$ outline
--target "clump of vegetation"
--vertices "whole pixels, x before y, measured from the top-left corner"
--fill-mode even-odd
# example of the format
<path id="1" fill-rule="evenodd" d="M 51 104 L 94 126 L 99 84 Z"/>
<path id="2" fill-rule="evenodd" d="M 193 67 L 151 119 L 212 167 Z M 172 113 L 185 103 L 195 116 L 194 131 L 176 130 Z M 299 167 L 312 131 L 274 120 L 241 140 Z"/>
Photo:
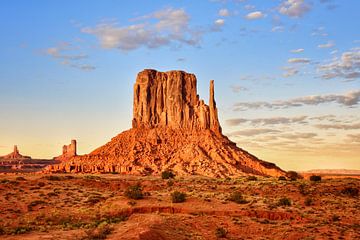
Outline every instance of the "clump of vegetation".
<path id="1" fill-rule="evenodd" d="M 286 174 L 287 177 L 292 181 L 297 181 L 295 180 L 300 179 L 303 177 L 295 171 L 288 171 Z"/>
<path id="2" fill-rule="evenodd" d="M 171 194 L 172 202 L 175 203 L 180 203 L 185 202 L 186 198 L 186 194 L 182 192 L 176 191 Z"/>
<path id="3" fill-rule="evenodd" d="M 302 184 L 298 186 L 299 192 L 303 195 L 308 195 L 309 193 L 309 192 L 306 185 L 304 184 Z"/>
<path id="4" fill-rule="evenodd" d="M 32 211 L 33 207 L 43 204 L 45 204 L 47 203 L 41 200 L 34 200 L 36 201 L 32 201 L 27 207 L 28 207 L 28 211 Z"/>
<path id="5" fill-rule="evenodd" d="M 14 235 L 21 234 L 22 234 L 32 231 L 32 228 L 28 226 L 19 226 L 15 228 L 11 233 L 12 234 L 16 234 Z"/>
<path id="6" fill-rule="evenodd" d="M 85 203 L 95 204 L 99 202 L 105 198 L 100 195 L 91 195 L 93 196 L 89 196 L 86 200 Z"/>
<path id="7" fill-rule="evenodd" d="M 174 185 L 174 181 L 173 180 L 169 180 L 168 182 L 167 180 L 167 185 L 168 187 L 172 187 Z"/>
<path id="8" fill-rule="evenodd" d="M 96 228 L 90 229 L 86 231 L 85 232 L 86 236 L 83 237 L 82 240 L 99 240 L 106 239 L 109 234 L 113 231 L 113 228 L 111 227 L 107 224 L 102 224 Z"/>
<path id="9" fill-rule="evenodd" d="M 132 185 L 127 188 L 124 194 L 127 198 L 136 200 L 145 198 L 144 197 L 144 194 L 143 194 L 141 185 L 138 182 L 136 185 Z"/>
<path id="10" fill-rule="evenodd" d="M 20 181 L 25 181 L 27 180 L 23 177 L 20 176 L 15 178 L 17 179 L 15 180 Z"/>
<path id="11" fill-rule="evenodd" d="M 164 171 L 163 171 L 161 175 L 162 177 L 162 179 L 172 179 L 176 176 L 175 175 L 172 171 L 168 170 Z"/>
<path id="12" fill-rule="evenodd" d="M 257 181 L 257 177 L 255 176 L 248 176 L 247 179 L 249 181 Z"/>
<path id="13" fill-rule="evenodd" d="M 317 175 L 314 175 L 310 176 L 310 181 L 312 181 L 316 182 L 321 181 L 321 176 Z"/>
<path id="14" fill-rule="evenodd" d="M 353 197 L 357 197 L 359 194 L 359 189 L 351 187 L 348 187 L 344 188 L 341 192 L 342 194 L 347 195 Z"/>
<path id="15" fill-rule="evenodd" d="M 286 181 L 286 177 L 284 176 L 279 176 L 278 180 L 281 181 Z"/>
<path id="16" fill-rule="evenodd" d="M 215 234 L 217 238 L 225 238 L 228 232 L 226 231 L 228 230 L 222 227 L 217 227 L 215 231 Z"/>
<path id="17" fill-rule="evenodd" d="M 291 200 L 288 198 L 284 197 L 280 199 L 279 200 L 277 204 L 279 206 L 291 206 Z"/>
<path id="18" fill-rule="evenodd" d="M 307 197 L 304 202 L 305 206 L 309 206 L 313 205 L 313 199 L 309 197 Z"/>
<path id="19" fill-rule="evenodd" d="M 236 191 L 232 193 L 228 199 L 231 201 L 232 201 L 238 204 L 247 204 L 249 201 L 246 200 L 239 191 Z"/>
<path id="20" fill-rule="evenodd" d="M 338 221 L 340 220 L 340 216 L 336 215 L 334 215 L 333 214 L 332 219 L 333 222 Z"/>

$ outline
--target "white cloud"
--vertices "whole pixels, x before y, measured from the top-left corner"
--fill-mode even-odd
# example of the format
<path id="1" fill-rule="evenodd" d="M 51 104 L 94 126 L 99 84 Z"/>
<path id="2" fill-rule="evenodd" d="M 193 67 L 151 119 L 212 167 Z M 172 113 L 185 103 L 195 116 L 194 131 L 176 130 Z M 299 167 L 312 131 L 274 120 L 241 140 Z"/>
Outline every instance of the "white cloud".
<path id="1" fill-rule="evenodd" d="M 214 21 L 214 24 L 217 26 L 223 26 L 225 24 L 225 20 L 223 19 L 218 19 Z"/>
<path id="2" fill-rule="evenodd" d="M 236 126 L 241 124 L 247 122 L 253 125 L 270 125 L 289 124 L 299 123 L 303 124 L 306 123 L 307 116 L 299 116 L 297 117 L 280 117 L 262 118 L 248 119 L 242 118 L 238 118 L 226 120 L 227 125 L 232 126 Z"/>
<path id="3" fill-rule="evenodd" d="M 255 11 L 250 13 L 248 14 L 247 14 L 245 18 L 249 20 L 254 20 L 259 19 L 264 17 L 264 14 L 260 11 Z"/>
<path id="4" fill-rule="evenodd" d="M 308 4 L 303 0 L 284 0 L 279 7 L 279 12 L 282 14 L 287 15 L 291 17 L 301 17 L 311 9 L 311 6 Z"/>
<path id="5" fill-rule="evenodd" d="M 225 17 L 230 16 L 230 13 L 228 9 L 220 9 L 218 13 L 219 16 Z"/>
<path id="6" fill-rule="evenodd" d="M 353 80 L 360 77 L 360 48 L 354 48 L 349 51 L 342 53 L 340 57 L 335 57 L 328 63 L 323 64 L 318 66 L 318 71 L 321 72 L 321 77 L 324 79 L 340 78 L 344 78 L 348 80 Z"/>
<path id="7" fill-rule="evenodd" d="M 310 61 L 310 59 L 306 58 L 290 58 L 289 60 L 288 58 L 288 63 L 309 63 Z"/>
<path id="8" fill-rule="evenodd" d="M 270 30 L 273 32 L 283 32 L 284 30 L 284 26 L 275 26 Z"/>
<path id="9" fill-rule="evenodd" d="M 352 124 L 317 124 L 314 126 L 320 129 L 334 129 L 349 130 L 353 130 L 360 129 L 360 123 L 356 123 Z"/>
<path id="10" fill-rule="evenodd" d="M 335 46 L 336 45 L 332 42 L 330 41 L 325 44 L 320 44 L 319 43 L 318 48 L 331 48 Z"/>
<path id="11" fill-rule="evenodd" d="M 255 8 L 255 6 L 253 5 L 248 4 L 244 6 L 244 9 L 247 10 L 254 10 Z"/>
<path id="12" fill-rule="evenodd" d="M 247 91 L 248 89 L 248 88 L 241 86 L 237 85 L 233 85 L 229 87 L 231 88 L 231 90 L 235 93 L 240 93 L 238 92 Z"/>
<path id="13" fill-rule="evenodd" d="M 300 53 L 304 52 L 304 49 L 302 48 L 298 48 L 300 49 L 294 49 L 289 52 L 293 53 Z"/>
<path id="14" fill-rule="evenodd" d="M 156 48 L 176 43 L 179 44 L 198 45 L 202 34 L 202 31 L 196 31 L 190 28 L 189 23 L 190 18 L 184 9 L 179 9 L 167 8 L 138 18 L 133 21 L 148 20 L 152 21 L 144 21 L 136 24 L 124 26 L 119 26 L 115 23 L 110 23 L 100 24 L 94 27 L 83 28 L 82 32 L 97 36 L 103 48 L 111 49 L 116 48 L 127 51 L 128 50 L 133 50 L 141 47 Z"/>

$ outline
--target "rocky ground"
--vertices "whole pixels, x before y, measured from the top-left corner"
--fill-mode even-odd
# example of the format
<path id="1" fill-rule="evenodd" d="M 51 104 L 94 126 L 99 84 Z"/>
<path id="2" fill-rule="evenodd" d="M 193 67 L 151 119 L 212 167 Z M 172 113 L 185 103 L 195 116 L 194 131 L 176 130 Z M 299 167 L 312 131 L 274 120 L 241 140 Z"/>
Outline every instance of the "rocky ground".
<path id="1" fill-rule="evenodd" d="M 316 182 L 305 180 L 292 181 L 261 177 L 247 177 L 220 179 L 200 177 L 177 177 L 167 180 L 154 176 L 140 177 L 115 174 L 99 175 L 73 175 L 67 174 L 57 175 L 23 174 L 11 175 L 0 175 L 0 239 L 7 239 L 170 239 L 301 239 L 360 239 L 360 203 L 359 198 L 360 180 L 352 178 L 334 179 L 326 179 Z M 175 190 L 186 194 L 185 202 L 173 203 L 172 194 Z M 129 197 L 144 197 L 137 200 Z M 174 199 L 181 200 L 181 194 Z M 141 187 L 132 187 L 139 183 Z"/>

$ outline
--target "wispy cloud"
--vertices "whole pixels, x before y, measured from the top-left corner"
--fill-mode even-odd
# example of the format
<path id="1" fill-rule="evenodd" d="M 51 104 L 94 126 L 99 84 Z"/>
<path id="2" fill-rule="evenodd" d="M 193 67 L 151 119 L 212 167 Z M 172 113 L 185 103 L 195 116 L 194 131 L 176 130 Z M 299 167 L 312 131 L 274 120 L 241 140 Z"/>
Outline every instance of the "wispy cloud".
<path id="1" fill-rule="evenodd" d="M 334 129 L 349 130 L 360 129 L 360 123 L 356 123 L 352 124 L 317 124 L 314 126 L 320 129 Z"/>
<path id="2" fill-rule="evenodd" d="M 323 64 L 318 66 L 318 70 L 321 74 L 322 79 L 343 78 L 349 80 L 353 80 L 360 77 L 360 48 L 354 48 L 349 51 L 342 53 L 340 57 L 335 57 L 328 63 Z"/>
<path id="3" fill-rule="evenodd" d="M 235 126 L 239 125 L 243 123 L 249 123 L 253 125 L 270 125 L 287 124 L 302 123 L 302 124 L 306 123 L 307 116 L 300 116 L 296 117 L 281 117 L 261 118 L 250 119 L 242 118 L 238 118 L 226 120 L 226 124 L 230 126 Z"/>
<path id="4" fill-rule="evenodd" d="M 298 107 L 308 105 L 317 105 L 327 103 L 336 103 L 343 106 L 352 107 L 358 105 L 360 101 L 360 90 L 356 90 L 343 94 L 339 94 L 317 95 L 307 96 L 303 97 L 295 98 L 288 100 L 282 100 L 271 102 L 241 102 L 234 104 L 234 111 L 242 111 L 252 109 L 259 109 L 263 108 L 274 109 L 283 109 L 291 107 Z"/>
<path id="5" fill-rule="evenodd" d="M 55 59 L 62 60 L 59 62 L 63 65 L 66 65 L 75 68 L 86 71 L 90 71 L 96 69 L 96 67 L 89 64 L 85 64 L 78 61 L 86 59 L 90 56 L 82 53 L 80 54 L 70 54 L 67 52 L 77 50 L 77 48 L 71 45 L 71 44 L 67 42 L 63 42 L 57 45 L 58 46 L 48 48 L 44 51 L 46 55 L 50 56 Z"/>
<path id="6" fill-rule="evenodd" d="M 262 129 L 256 128 L 254 129 L 250 129 L 235 131 L 229 134 L 228 135 L 232 137 L 237 136 L 252 136 L 266 134 L 273 133 L 277 133 L 281 132 L 279 130 L 269 129 Z"/>
<path id="7" fill-rule="evenodd" d="M 288 58 L 288 63 L 309 63 L 310 61 L 310 59 L 306 58 L 290 58 L 289 60 Z"/>
<path id="8" fill-rule="evenodd" d="M 127 51 L 137 49 L 141 47 L 156 48 L 173 44 L 182 44 L 194 46 L 198 46 L 203 33 L 202 31 L 193 29 L 189 27 L 190 16 L 182 9 L 167 8 L 141 17 L 134 20 L 140 22 L 132 25 L 120 26 L 115 23 L 103 23 L 93 27 L 87 27 L 82 29 L 82 32 L 94 35 L 98 38 L 103 48 L 110 49 L 116 48 Z"/>
<path id="9" fill-rule="evenodd" d="M 303 0 L 284 0 L 279 7 L 279 12 L 282 14 L 292 17 L 301 17 L 311 9 L 311 6 Z"/>
<path id="10" fill-rule="evenodd" d="M 235 93 L 238 93 L 244 91 L 248 91 L 248 88 L 242 86 L 236 85 L 232 85 L 230 86 L 231 90 Z"/>
<path id="11" fill-rule="evenodd" d="M 284 72 L 285 71 L 282 75 L 284 77 L 290 77 L 295 75 L 299 73 L 299 70 L 297 68 L 293 67 L 283 67 Z"/>
<path id="12" fill-rule="evenodd" d="M 260 11 L 255 11 L 250 13 L 249 13 L 244 17 L 249 20 L 254 20 L 263 18 L 266 16 Z"/>
<path id="13" fill-rule="evenodd" d="M 219 16 L 224 17 L 230 16 L 230 11 L 228 9 L 224 8 L 225 9 L 220 9 L 218 13 Z"/>
<path id="14" fill-rule="evenodd" d="M 304 52 L 304 49 L 303 48 L 300 48 L 296 49 L 290 50 L 291 53 L 300 53 Z"/>
<path id="15" fill-rule="evenodd" d="M 319 43 L 318 48 L 331 48 L 335 46 L 334 42 L 330 41 L 324 44 L 320 44 Z"/>

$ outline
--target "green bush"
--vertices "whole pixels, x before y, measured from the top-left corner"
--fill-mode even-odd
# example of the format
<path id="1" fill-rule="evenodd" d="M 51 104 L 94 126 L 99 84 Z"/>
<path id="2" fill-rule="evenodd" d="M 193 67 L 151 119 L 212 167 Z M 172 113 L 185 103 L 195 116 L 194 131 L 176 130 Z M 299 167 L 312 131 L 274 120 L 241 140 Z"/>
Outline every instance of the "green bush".
<path id="1" fill-rule="evenodd" d="M 280 206 L 291 206 L 291 200 L 288 198 L 285 197 L 280 199 L 279 200 L 277 205 Z"/>
<path id="2" fill-rule="evenodd" d="M 162 177 L 162 179 L 171 179 L 175 177 L 175 175 L 172 171 L 168 170 L 164 171 L 163 171 L 161 175 Z"/>
<path id="3" fill-rule="evenodd" d="M 314 175 L 310 176 L 310 181 L 321 181 L 321 176 L 317 175 Z"/>
<path id="4" fill-rule="evenodd" d="M 186 198 L 186 194 L 182 192 L 176 191 L 171 194 L 172 202 L 175 203 L 180 203 L 185 202 Z"/>
<path id="5" fill-rule="evenodd" d="M 304 202 L 305 206 L 309 206 L 313 205 L 313 199 L 309 197 L 307 198 L 306 198 Z"/>
<path id="6" fill-rule="evenodd" d="M 143 194 L 141 185 L 138 182 L 136 185 L 132 185 L 127 188 L 124 194 L 127 198 L 132 199 L 139 200 L 137 199 L 142 199 L 144 198 L 144 194 Z"/>
<path id="7" fill-rule="evenodd" d="M 244 198 L 240 192 L 236 191 L 234 192 L 230 195 L 229 200 L 234 202 L 238 204 L 246 204 L 249 202 L 245 199 Z"/>
<path id="8" fill-rule="evenodd" d="M 216 237 L 219 238 L 225 238 L 227 234 L 227 230 L 225 228 L 221 227 L 217 227 L 215 233 Z"/>

